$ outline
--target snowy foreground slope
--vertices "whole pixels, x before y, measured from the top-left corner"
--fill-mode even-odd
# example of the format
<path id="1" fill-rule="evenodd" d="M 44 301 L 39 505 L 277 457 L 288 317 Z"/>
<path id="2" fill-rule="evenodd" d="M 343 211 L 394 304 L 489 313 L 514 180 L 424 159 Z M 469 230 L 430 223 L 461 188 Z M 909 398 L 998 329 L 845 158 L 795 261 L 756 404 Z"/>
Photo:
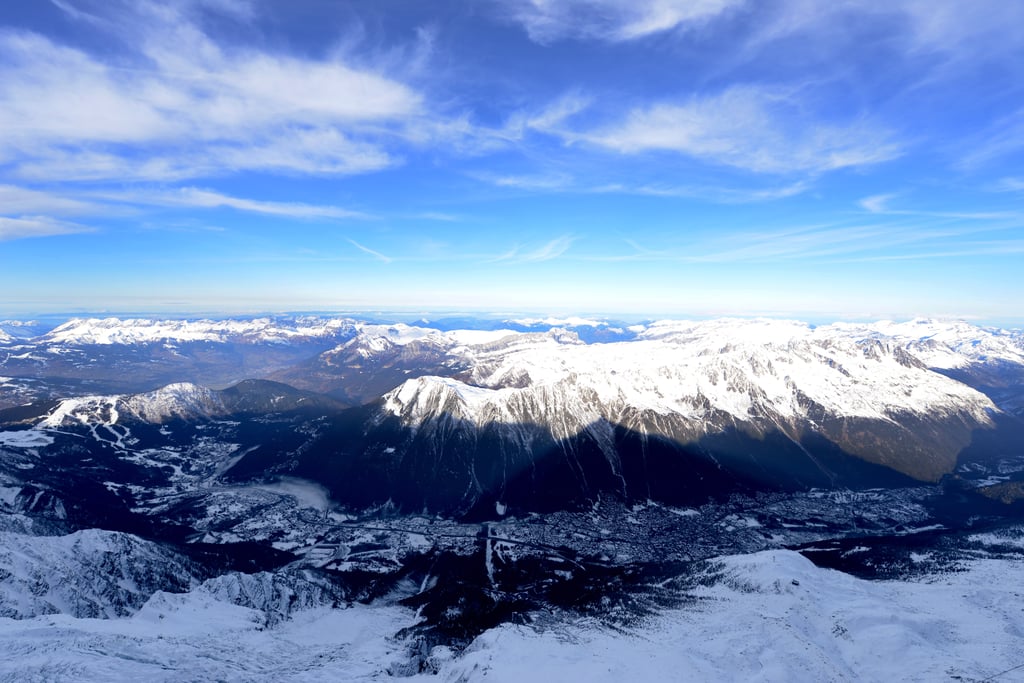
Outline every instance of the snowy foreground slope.
<path id="1" fill-rule="evenodd" d="M 391 604 L 356 605 L 346 609 L 311 608 L 274 627 L 265 627 L 262 613 L 201 590 L 177 595 L 157 592 L 133 617 L 105 620 L 53 615 L 24 620 L 0 619 L 0 680 L 180 681 L 185 680 L 268 681 L 346 681 L 379 680 L 397 676 L 444 681 L 723 681 L 862 681 L 1023 680 L 1024 668 L 998 675 L 1024 663 L 1024 560 L 973 560 L 960 571 L 905 581 L 864 581 L 836 571 L 818 568 L 796 552 L 778 550 L 722 558 L 709 585 L 694 587 L 685 606 L 663 611 L 634 625 L 614 627 L 587 619 L 552 617 L 530 626 L 503 625 L 483 633 L 457 658 L 445 645 L 419 652 L 395 633 L 417 621 L 413 611 Z"/>

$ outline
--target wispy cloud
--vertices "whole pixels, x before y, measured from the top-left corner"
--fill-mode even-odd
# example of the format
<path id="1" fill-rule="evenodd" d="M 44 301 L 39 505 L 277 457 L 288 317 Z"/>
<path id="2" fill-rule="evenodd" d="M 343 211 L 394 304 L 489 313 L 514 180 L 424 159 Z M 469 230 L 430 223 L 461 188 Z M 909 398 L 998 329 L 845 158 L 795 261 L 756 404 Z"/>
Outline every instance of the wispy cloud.
<path id="1" fill-rule="evenodd" d="M 165 191 L 139 190 L 128 192 L 118 192 L 94 193 L 96 197 L 108 200 L 134 204 L 202 208 L 208 209 L 227 208 L 248 212 L 299 219 L 335 219 L 368 218 L 367 214 L 335 206 L 288 202 L 276 202 L 235 197 L 207 189 L 192 187 L 185 187 L 177 190 Z"/>
<path id="2" fill-rule="evenodd" d="M 463 219 L 458 215 L 442 212 L 426 211 L 413 214 L 407 217 L 411 219 L 444 222 L 458 222 Z"/>
<path id="3" fill-rule="evenodd" d="M 511 19 L 521 24 L 533 41 L 547 43 L 569 38 L 594 39 L 611 42 L 629 41 L 711 19 L 734 7 L 743 4 L 743 0 L 515 0 L 511 3 L 503 5 L 503 9 Z"/>
<path id="4" fill-rule="evenodd" d="M 80 233 L 92 232 L 93 228 L 75 223 L 55 220 L 44 216 L 24 216 L 20 217 L 0 217 L 0 241 L 4 241 Z"/>
<path id="5" fill-rule="evenodd" d="M 996 184 L 995 188 L 997 191 L 1008 192 L 1024 192 L 1024 178 L 1020 177 L 1007 177 L 1002 179 Z"/>
<path id="6" fill-rule="evenodd" d="M 998 224 L 977 225 L 973 220 L 963 223 L 948 224 L 950 220 L 939 217 L 932 225 L 923 224 L 921 219 L 906 219 L 902 222 L 895 222 L 843 225 L 816 225 L 776 231 L 742 233 L 731 236 L 727 243 L 711 240 L 688 245 L 683 258 L 688 261 L 729 263 L 744 262 L 814 261 L 895 260 L 950 257 L 959 255 L 998 253 L 999 246 L 1012 244 L 998 236 L 1006 231 L 1017 229 L 1024 223 L 1024 217 Z"/>
<path id="7" fill-rule="evenodd" d="M 0 185 L 0 213 L 12 215 L 21 214 L 76 215 L 95 213 L 104 209 L 94 203 L 44 191 L 35 190 L 11 185 Z"/>
<path id="8" fill-rule="evenodd" d="M 662 256 L 666 252 L 649 249 L 641 245 L 635 240 L 628 238 L 624 238 L 624 242 L 633 249 L 634 249 L 637 254 L 642 255 Z"/>
<path id="9" fill-rule="evenodd" d="M 988 241 L 968 242 L 960 243 L 944 249 L 940 248 L 930 248 L 923 244 L 921 248 L 900 253 L 888 254 L 875 254 L 844 259 L 847 262 L 876 262 L 960 258 L 976 256 L 1000 256 L 1024 253 L 1024 240 L 986 240 Z"/>
<path id="10" fill-rule="evenodd" d="M 814 48 L 814 54 L 824 63 L 848 49 L 845 39 L 854 31 L 867 29 L 896 39 L 880 47 L 894 50 L 895 59 L 914 60 L 925 72 L 917 86 L 938 82 L 954 73 L 986 66 L 1004 57 L 1015 58 L 1024 42 L 1024 35 L 1016 28 L 1024 22 L 1024 5 L 1002 0 L 977 0 L 971 3 L 935 2 L 928 0 L 890 0 L 884 3 L 859 1 L 817 2 L 791 0 L 777 3 L 746 3 L 747 9 L 760 10 L 756 28 L 736 50 L 741 60 L 751 62 L 763 59 L 786 39 L 795 39 Z"/>
<path id="11" fill-rule="evenodd" d="M 121 178 L 141 168 L 149 178 L 176 178 L 252 169 L 329 174 L 361 172 L 390 166 L 395 161 L 380 144 L 381 136 L 420 112 L 423 98 L 409 86 L 364 68 L 357 68 L 335 58 L 319 60 L 240 49 L 226 51 L 211 40 L 175 5 L 138 3 L 116 18 L 128 5 L 114 7 L 108 14 L 88 17 L 139 52 L 116 63 L 28 32 L 0 33 L 0 126 L 5 132 L 0 148 L 0 158 L 30 177 L 66 178 L 62 171 L 81 178 Z M 71 19 L 82 20 L 85 12 L 68 12 Z"/>
<path id="12" fill-rule="evenodd" d="M 1021 152 L 1024 148 L 1024 107 L 1009 115 L 1000 118 L 983 130 L 965 140 L 962 146 L 966 148 L 959 161 L 959 167 L 970 171 L 1004 157 Z"/>
<path id="13" fill-rule="evenodd" d="M 980 221 L 1019 221 L 1024 217 L 1021 213 L 1012 211 L 967 211 L 912 209 L 902 209 L 890 207 L 890 202 L 897 197 L 899 193 L 890 193 L 870 196 L 862 199 L 857 203 L 869 213 L 890 216 L 913 216 L 929 218 Z"/>
<path id="14" fill-rule="evenodd" d="M 574 189 L 573 179 L 565 174 L 517 175 L 506 175 L 478 174 L 476 177 L 500 187 L 528 190 L 561 190 Z"/>
<path id="15" fill-rule="evenodd" d="M 562 96 L 536 113 L 526 117 L 523 126 L 543 132 L 556 132 L 564 125 L 567 120 L 591 107 L 595 102 L 596 98 L 589 96 L 577 91 L 573 91 Z"/>
<path id="16" fill-rule="evenodd" d="M 611 191 L 652 196 L 700 199 L 726 204 L 738 204 L 780 200 L 803 194 L 813 186 L 809 181 L 800 181 L 780 186 L 764 188 L 723 187 L 694 185 L 673 186 L 647 185 L 638 187 L 618 186 L 607 190 Z"/>
<path id="17" fill-rule="evenodd" d="M 829 223 L 802 225 L 772 230 L 752 230 L 720 236 L 705 236 L 686 239 L 653 240 L 649 237 L 643 243 L 631 237 L 623 237 L 622 241 L 630 250 L 610 246 L 605 253 L 574 254 L 566 257 L 582 261 L 605 262 L 634 262 L 737 265 L 744 264 L 807 264 L 936 259 L 1018 252 L 1024 240 L 1006 238 L 1006 234 L 1024 227 L 1024 214 L 1013 219 L 991 223 L 945 218 L 910 217 L 871 223 Z"/>
<path id="18" fill-rule="evenodd" d="M 81 233 L 94 231 L 92 227 L 67 220 L 56 216 L 69 217 L 101 213 L 116 213 L 116 210 L 101 204 L 77 199 L 59 194 L 10 185 L 0 185 L 0 241 Z"/>
<path id="19" fill-rule="evenodd" d="M 792 94 L 754 86 L 736 86 L 718 94 L 693 97 L 683 103 L 661 103 L 633 109 L 619 123 L 599 129 L 571 133 L 567 139 L 582 141 L 625 154 L 663 151 L 674 152 L 717 164 L 765 173 L 821 172 L 880 163 L 901 156 L 902 149 L 892 132 L 863 119 L 835 125 L 808 119 Z"/>
<path id="20" fill-rule="evenodd" d="M 984 62 L 999 54 L 1011 54 L 1024 44 L 1024 37 L 1017 28 L 1024 23 L 1024 7 L 1018 3 L 1007 3 L 1002 0 L 976 0 L 968 5 L 956 2 L 937 3 L 926 0 L 896 0 L 890 3 L 885 11 L 903 15 L 909 28 L 909 47 L 916 51 L 931 51 L 943 53 L 952 61 L 968 60 L 976 64 Z"/>
<path id="21" fill-rule="evenodd" d="M 813 187 L 811 180 L 801 180 L 780 185 L 760 186 L 745 186 L 739 183 L 735 186 L 688 184 L 677 185 L 669 184 L 638 184 L 630 182 L 582 182 L 565 173 L 542 173 L 531 175 L 500 175 L 477 173 L 472 176 L 476 179 L 499 187 L 538 192 L 554 192 L 580 194 L 616 194 L 671 198 L 692 199 L 721 204 L 738 204 L 775 201 L 803 194 Z"/>
<path id="22" fill-rule="evenodd" d="M 359 243 L 352 239 L 348 239 L 349 243 L 361 251 L 372 256 L 377 259 L 385 263 L 390 263 L 394 260 L 378 251 L 374 250 Z"/>
<path id="23" fill-rule="evenodd" d="M 861 207 L 871 213 L 885 213 L 888 202 L 898 195 L 894 193 L 872 195 L 861 199 L 858 203 Z"/>
<path id="24" fill-rule="evenodd" d="M 573 236 L 563 235 L 537 247 L 525 249 L 517 246 L 505 253 L 491 260 L 491 262 L 522 263 L 533 263 L 553 260 L 562 256 L 569 250 L 575 240 Z"/>

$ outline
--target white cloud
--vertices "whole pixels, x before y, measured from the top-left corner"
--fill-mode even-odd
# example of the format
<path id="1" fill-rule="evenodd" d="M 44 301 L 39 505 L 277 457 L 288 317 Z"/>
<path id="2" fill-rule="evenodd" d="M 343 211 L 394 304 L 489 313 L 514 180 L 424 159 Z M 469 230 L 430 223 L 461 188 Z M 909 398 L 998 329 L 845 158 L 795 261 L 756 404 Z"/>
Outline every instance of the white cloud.
<path id="1" fill-rule="evenodd" d="M 659 151 L 675 152 L 713 163 L 764 173 L 817 172 L 874 164 L 896 158 L 903 151 L 890 132 L 864 121 L 840 124 L 823 123 L 812 120 L 785 94 L 758 87 L 733 87 L 719 94 L 693 98 L 681 103 L 661 103 L 634 109 L 619 123 L 601 129 L 567 135 L 568 141 L 580 140 L 625 154 Z"/>
<path id="2" fill-rule="evenodd" d="M 531 39 L 541 44 L 568 38 L 594 39 L 613 42 L 633 40 L 711 19 L 736 6 L 742 4 L 745 0 L 517 0 L 504 8 L 514 21 L 522 24 Z"/>
<path id="3" fill-rule="evenodd" d="M 675 186 L 649 185 L 632 188 L 619 186 L 607 189 L 611 192 L 619 192 L 651 196 L 670 197 L 697 198 L 727 204 L 737 204 L 780 200 L 799 195 L 807 191 L 812 186 L 809 182 L 799 181 L 778 187 L 758 188 L 738 188 L 707 186 Z"/>
<path id="4" fill-rule="evenodd" d="M 315 175 L 365 173 L 393 166 L 396 160 L 379 146 L 373 143 L 354 140 L 333 128 L 284 130 L 271 138 L 252 143 L 230 143 L 215 147 L 202 158 L 206 166 L 212 166 L 219 160 L 230 168 L 294 172 Z"/>
<path id="5" fill-rule="evenodd" d="M 406 217 L 411 219 L 444 222 L 460 222 L 462 219 L 459 215 L 441 212 L 431 211 L 425 211 Z"/>
<path id="6" fill-rule="evenodd" d="M 410 87 L 366 68 L 355 67 L 338 58 L 315 60 L 240 49 L 225 51 L 174 10 L 142 4 L 131 27 L 111 21 L 113 32 L 134 30 L 137 53 L 116 62 L 55 43 L 43 36 L 22 32 L 0 33 L 0 157 L 18 173 L 33 178 L 125 178 L 174 179 L 251 169 L 316 174 L 358 173 L 383 168 L 396 162 L 383 148 L 389 139 L 402 135 L 402 125 L 422 114 L 422 97 Z"/>
<path id="7" fill-rule="evenodd" d="M 892 216 L 911 216 L 946 219 L 977 221 L 1003 221 L 1018 222 L 1023 218 L 1019 212 L 1011 211 L 990 211 L 986 212 L 912 209 L 899 209 L 890 207 L 889 203 L 900 194 L 897 193 L 886 193 L 867 197 L 860 200 L 858 204 L 870 213 Z M 989 229 L 990 226 L 981 229 Z"/>
<path id="8" fill-rule="evenodd" d="M 231 196 L 207 189 L 192 187 L 186 187 L 175 190 L 165 191 L 140 190 L 131 192 L 107 193 L 95 193 L 96 197 L 111 201 L 143 205 L 172 206 L 214 209 L 219 208 L 228 208 L 247 212 L 301 219 L 329 218 L 333 219 L 366 218 L 367 214 L 335 206 L 288 202 L 280 202 L 257 200 Z"/>
<path id="9" fill-rule="evenodd" d="M 0 185 L 0 213 L 11 215 L 22 214 L 79 215 L 100 211 L 104 209 L 92 203 L 50 193 L 11 185 Z"/>
<path id="10" fill-rule="evenodd" d="M 575 92 L 563 96 L 527 120 L 526 125 L 530 128 L 544 132 L 556 132 L 568 119 L 590 107 L 596 100 L 581 93 Z"/>
<path id="11" fill-rule="evenodd" d="M 361 251 L 372 256 L 385 263 L 389 263 L 393 261 L 393 259 L 379 252 L 361 244 L 352 239 L 347 240 L 355 247 Z"/>
<path id="12" fill-rule="evenodd" d="M 833 0 L 827 3 L 816 0 L 787 0 L 773 6 L 771 11 L 763 15 L 763 23 L 753 35 L 754 45 L 762 45 L 775 40 L 799 35 L 826 40 L 856 24 L 886 25 L 900 36 L 899 48 L 909 53 L 929 52 L 942 54 L 948 59 L 976 62 L 1020 47 L 1024 39 L 1017 27 L 1024 23 L 1024 4 L 1002 0 L 978 0 L 968 3 L 952 1 L 916 0 L 892 0 L 882 3 L 872 0 Z M 950 66 L 947 62 L 934 64 L 941 67 Z"/>
<path id="13" fill-rule="evenodd" d="M 526 261 L 545 261 L 557 258 L 564 254 L 571 246 L 574 240 L 571 236 L 561 236 L 543 245 L 537 249 L 521 255 L 519 260 Z"/>
<path id="14" fill-rule="evenodd" d="M 495 262 L 532 263 L 553 260 L 565 254 L 572 245 L 574 238 L 568 235 L 563 235 L 535 248 L 524 251 L 518 246 L 494 259 Z"/>
<path id="15" fill-rule="evenodd" d="M 6 241 L 27 238 L 72 234 L 92 231 L 90 227 L 68 222 L 55 220 L 44 216 L 0 217 L 0 241 Z"/>
<path id="16" fill-rule="evenodd" d="M 485 175 L 477 176 L 500 187 L 528 190 L 559 190 L 572 188 L 573 183 L 571 178 L 563 174 L 533 175 L 516 176 L 512 175 Z"/>
<path id="17" fill-rule="evenodd" d="M 615 194 L 694 199 L 724 204 L 738 204 L 781 200 L 804 193 L 812 187 L 812 182 L 804 180 L 768 187 L 718 186 L 710 185 L 636 184 L 617 182 L 583 184 L 567 174 L 555 173 L 528 175 L 499 175 L 479 173 L 472 177 L 499 187 L 538 192 L 559 192 L 581 194 Z"/>
<path id="18" fill-rule="evenodd" d="M 50 147 L 36 149 L 33 154 L 20 157 L 14 170 L 22 179 L 38 181 L 88 181 L 112 179 L 129 179 L 135 181 L 178 180 L 203 175 L 213 175 L 223 171 L 223 166 L 215 162 L 209 163 L 193 156 L 191 152 L 184 150 L 167 157 L 159 157 L 154 149 L 149 157 L 140 157 L 138 152 L 123 148 L 120 154 L 81 147 L 71 149 Z"/>
<path id="19" fill-rule="evenodd" d="M 883 213 L 887 211 L 887 203 L 897 196 L 895 193 L 888 193 L 875 195 L 863 198 L 858 202 L 861 207 L 871 213 Z"/>
<path id="20" fill-rule="evenodd" d="M 1024 24 L 1024 4 L 1002 0 L 973 0 L 969 3 L 951 2 L 936 2 L 932 0 L 897 0 L 888 6 L 888 10 L 903 13 L 909 21 L 911 35 L 916 48 L 940 51 L 974 60 L 1020 47 L 1024 42 L 1024 36 L 1018 28 Z M 874 6 L 869 2 L 865 5 L 869 10 Z"/>

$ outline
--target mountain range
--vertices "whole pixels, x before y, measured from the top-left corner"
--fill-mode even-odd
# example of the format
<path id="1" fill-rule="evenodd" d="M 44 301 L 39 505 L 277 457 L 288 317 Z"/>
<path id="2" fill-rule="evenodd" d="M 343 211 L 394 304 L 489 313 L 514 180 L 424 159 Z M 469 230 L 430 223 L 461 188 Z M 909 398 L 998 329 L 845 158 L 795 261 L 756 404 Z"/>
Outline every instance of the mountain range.
<path id="1" fill-rule="evenodd" d="M 266 626 L 287 622 L 301 609 L 391 599 L 422 616 L 402 637 L 410 644 L 408 666 L 425 667 L 436 645 L 461 649 L 496 625 L 552 610 L 611 618 L 611 603 L 629 613 L 683 600 L 697 565 L 720 555 L 784 548 L 865 576 L 920 570 L 958 550 L 970 533 L 1007 533 L 1024 508 L 1024 334 L 936 320 L 815 326 L 795 321 L 733 319 L 628 323 L 584 319 L 442 320 L 407 323 L 307 315 L 233 320 L 74 319 L 52 329 L 0 322 L 0 616 L 31 620 L 49 614 L 118 619 L 164 605 L 161 590 L 256 610 Z"/>
<path id="2" fill-rule="evenodd" d="M 201 424 L 241 415 L 292 414 L 292 422 L 262 429 L 290 432 L 297 451 L 257 449 L 221 473 L 226 477 L 303 476 L 326 486 L 338 502 L 364 508 L 390 501 L 405 508 L 461 514 L 495 505 L 522 509 L 555 509 L 610 495 L 623 499 L 689 503 L 743 489 L 886 485 L 910 479 L 934 483 L 955 471 L 962 457 L 989 460 L 1010 454 L 1018 438 L 1024 339 L 1018 334 L 936 321 L 820 326 L 769 320 L 662 321 L 625 327 L 581 319 L 582 325 L 527 332 L 509 328 L 448 330 L 403 324 L 379 325 L 344 319 L 302 318 L 237 321 L 73 320 L 39 337 L 7 342 L 2 365 L 10 404 L 27 394 L 42 399 L 7 408 L 6 425 L 29 427 L 44 441 L 53 430 L 70 429 L 90 434 L 94 442 L 130 451 L 124 437 L 134 425 Z M 149 381 L 175 373 L 176 382 L 138 393 L 57 398 L 68 382 L 81 382 L 81 388 Z M 244 369 L 281 382 L 244 380 L 220 391 L 186 381 L 211 363 L 220 364 L 219 376 Z M 603 329 L 612 341 L 585 343 L 578 328 Z"/>

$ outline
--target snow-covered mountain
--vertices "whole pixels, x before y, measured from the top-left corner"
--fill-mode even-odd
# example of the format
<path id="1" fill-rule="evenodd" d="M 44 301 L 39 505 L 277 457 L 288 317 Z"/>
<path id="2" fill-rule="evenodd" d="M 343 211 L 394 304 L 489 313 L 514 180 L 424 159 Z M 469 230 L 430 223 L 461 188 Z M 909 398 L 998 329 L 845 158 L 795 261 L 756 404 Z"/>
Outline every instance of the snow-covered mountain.
<path id="1" fill-rule="evenodd" d="M 352 319 L 337 317 L 284 316 L 271 318 L 215 320 L 169 320 L 134 318 L 74 319 L 42 335 L 18 339 L 0 349 L 0 375 L 61 383 L 64 391 L 73 383 L 71 395 L 144 392 L 172 383 L 187 382 L 216 387 L 231 385 L 246 379 L 263 379 L 333 348 L 356 334 Z"/>
<path id="2" fill-rule="evenodd" d="M 156 453 L 163 433 L 136 431 L 131 424 L 198 423 L 238 415 L 254 416 L 313 408 L 320 421 L 314 426 L 303 416 L 259 428 L 263 439 L 290 446 L 275 453 L 263 447 L 232 466 L 232 476 L 258 478 L 264 470 L 309 479 L 328 487 L 335 499 L 357 507 L 393 503 L 403 508 L 465 513 L 511 503 L 521 509 L 556 509 L 609 495 L 628 500 L 653 499 L 685 505 L 745 487 L 778 489 L 888 485 L 911 479 L 934 482 L 953 472 L 969 448 L 973 458 L 1007 456 L 1016 433 L 1005 431 L 1007 417 L 993 399 L 1015 394 L 987 394 L 925 361 L 921 349 L 963 356 L 965 363 L 984 363 L 992 354 L 968 356 L 980 347 L 1001 348 L 1001 362 L 1012 363 L 1016 337 L 963 325 L 915 322 L 906 324 L 931 335 L 923 347 L 881 323 L 873 328 L 840 324 L 817 327 L 794 321 L 725 319 L 708 321 L 662 321 L 631 327 L 629 341 L 586 343 L 575 330 L 555 326 L 544 332 L 521 332 L 510 329 L 456 330 L 345 321 L 346 338 L 273 375 L 315 393 L 268 382 L 245 382 L 217 392 L 191 382 L 176 382 L 153 391 L 65 398 L 41 413 L 19 407 L 20 425 L 34 424 L 42 444 L 54 430 L 73 429 L 119 450 L 129 449 L 129 436 Z M 346 412 L 322 392 L 365 407 Z M 8 443 L 29 443 L 21 432 L 7 432 Z M 128 336 L 110 334 L 118 346 L 133 348 Z M 970 345 L 963 339 L 988 335 L 996 340 Z M 163 327 L 138 325 L 147 334 Z"/>
<path id="3" fill-rule="evenodd" d="M 519 334 L 509 329 L 487 330 L 443 330 L 400 324 L 390 325 L 357 324 L 357 335 L 333 348 L 303 362 L 273 374 L 271 378 L 303 389 L 325 393 L 354 404 L 359 404 L 374 400 L 408 378 L 434 374 L 452 375 L 464 371 L 468 365 L 458 353 L 469 345 L 484 343 Z"/>
<path id="4" fill-rule="evenodd" d="M 53 327 L 39 320 L 0 320 L 0 336 L 6 335 L 7 340 L 25 340 L 40 336 Z"/>
<path id="5" fill-rule="evenodd" d="M 507 427 L 503 440 L 528 450 L 536 427 L 544 427 L 555 441 L 567 441 L 585 433 L 601 449 L 615 474 L 623 471 L 615 447 L 615 429 L 625 429 L 645 439 L 659 438 L 681 444 L 697 444 L 708 437 L 737 431 L 759 440 L 775 432 L 799 445 L 820 435 L 846 453 L 918 478 L 934 480 L 953 469 L 957 455 L 970 441 L 973 430 L 992 428 L 996 405 L 979 391 L 931 370 L 897 344 L 873 338 L 854 340 L 831 329 L 815 329 L 801 323 L 727 320 L 702 323 L 661 323 L 646 327 L 635 341 L 587 345 L 572 333 L 557 329 L 545 334 L 522 334 L 450 350 L 469 370 L 460 377 L 424 377 L 408 380 L 385 396 L 383 409 L 411 429 L 440 424 L 449 426 L 439 434 L 450 435 L 451 425 L 464 425 L 478 431 Z"/>
<path id="6" fill-rule="evenodd" d="M 996 363 L 1006 363 L 1024 365 L 1024 335 L 1019 331 L 1009 331 L 996 328 L 976 326 L 963 321 L 941 321 L 930 319 L 915 319 L 905 322 L 884 321 L 868 324 L 835 323 L 830 328 L 841 334 L 873 338 L 899 344 L 929 367 L 943 369 L 963 368 L 973 364 Z"/>
<path id="7" fill-rule="evenodd" d="M 1021 623 L 1017 591 L 1024 549 L 1019 522 L 1024 508 L 1024 424 L 1013 408 L 1024 394 L 1024 349 L 1021 334 L 940 321 L 813 326 L 774 320 L 657 321 L 630 326 L 585 318 L 375 323 L 339 318 L 285 317 L 226 321 L 76 320 L 35 338 L 13 333 L 0 349 L 0 679 L 319 680 L 419 677 L 455 681 L 587 678 L 803 679 L 996 679 L 1019 666 Z"/>
<path id="8" fill-rule="evenodd" d="M 64 536 L 36 536 L 0 531 L 0 617 L 20 619 L 49 614 L 63 614 L 77 617 L 104 618 L 121 617 L 133 614 L 158 590 L 181 592 L 197 586 L 201 579 L 199 567 L 174 550 L 124 533 L 87 529 Z"/>
<path id="9" fill-rule="evenodd" d="M 342 406 L 325 397 L 300 391 L 286 385 L 264 380 L 247 380 L 225 390 L 214 390 L 191 383 L 177 383 L 168 385 L 157 390 L 138 394 L 76 397 L 60 401 L 37 423 L 36 428 L 42 431 L 74 426 L 90 428 L 121 426 L 135 422 L 158 425 L 173 421 L 200 422 L 235 414 L 265 414 L 298 410 L 302 408 L 340 410 Z"/>
<path id="10" fill-rule="evenodd" d="M 212 390 L 189 383 L 175 383 L 152 392 L 125 396 L 88 396 L 62 400 L 39 424 L 39 428 L 50 429 L 79 425 L 107 427 L 121 423 L 127 418 L 158 425 L 171 419 L 203 420 L 226 414 L 227 410 L 219 395 Z"/>
<path id="11" fill-rule="evenodd" d="M 70 320 L 34 341 L 38 344 L 93 345 L 199 342 L 225 343 L 231 341 L 282 343 L 304 338 L 338 337 L 351 334 L 354 322 L 347 318 L 297 317 L 280 319 L 260 318 L 241 320 L 157 320 L 141 318 L 123 319 L 112 317 L 103 319 L 91 318 Z"/>

